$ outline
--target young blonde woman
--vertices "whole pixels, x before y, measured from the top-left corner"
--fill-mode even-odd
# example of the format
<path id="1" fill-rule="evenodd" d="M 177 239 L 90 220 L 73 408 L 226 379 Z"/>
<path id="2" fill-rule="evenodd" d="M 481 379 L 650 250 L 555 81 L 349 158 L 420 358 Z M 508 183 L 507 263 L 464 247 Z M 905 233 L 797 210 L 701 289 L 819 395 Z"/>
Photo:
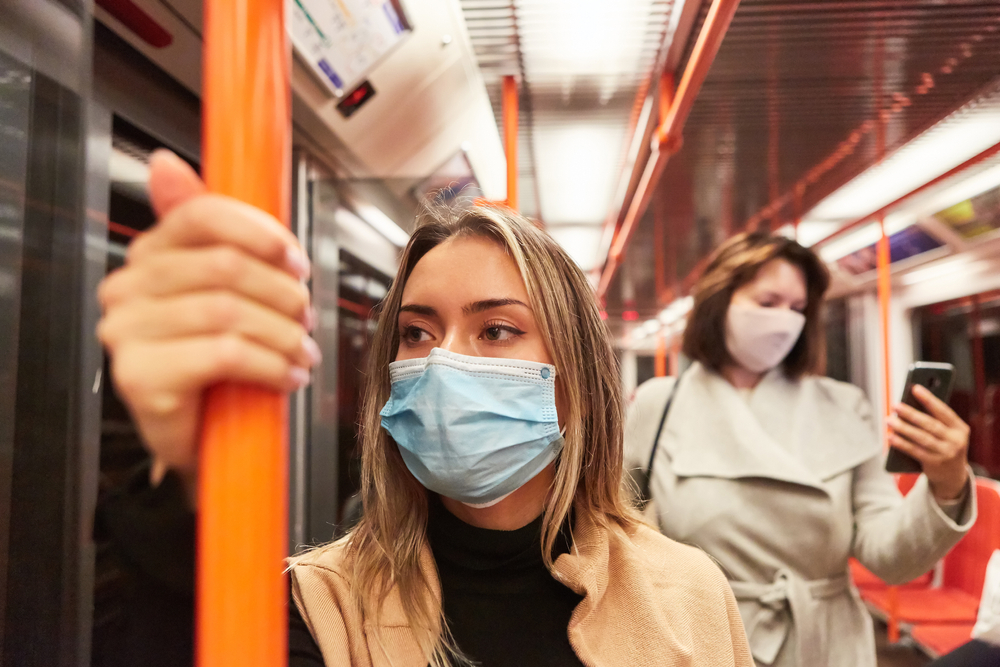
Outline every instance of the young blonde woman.
<path id="1" fill-rule="evenodd" d="M 646 468 L 657 440 L 649 488 L 664 534 L 704 549 L 724 568 L 736 594 L 756 664 L 783 667 L 875 667 L 876 661 L 872 621 L 846 576 L 850 555 L 887 581 L 898 584 L 925 573 L 962 537 L 976 519 L 966 455 L 969 429 L 954 412 L 928 392 L 915 391 L 927 414 L 899 404 L 889 422 L 894 431 L 891 443 L 922 462 L 924 474 L 904 500 L 883 465 L 880 435 L 872 408 L 859 388 L 818 375 L 824 353 L 821 302 L 830 277 L 816 254 L 787 238 L 757 233 L 736 236 L 718 250 L 693 290 L 694 302 L 682 346 L 694 364 L 676 381 L 672 378 L 653 379 L 639 387 L 628 418 L 625 459 L 631 468 Z M 662 426 L 665 403 L 672 394 L 671 407 Z"/>
<path id="2" fill-rule="evenodd" d="M 480 208 L 423 221 L 404 250 L 397 278 L 382 305 L 373 347 L 362 424 L 364 517 L 347 537 L 292 560 L 292 665 L 419 667 L 473 662 L 484 665 L 752 665 L 735 601 L 723 574 L 701 551 L 669 540 L 640 522 L 621 496 L 622 416 L 616 362 L 591 289 L 581 271 L 546 234 L 510 212 Z M 154 484 L 162 477 L 190 490 L 197 476 L 194 448 L 200 394 L 208 384 L 225 380 L 255 382 L 283 392 L 302 383 L 318 355 L 306 332 L 308 300 L 296 281 L 306 267 L 293 238 L 258 211 L 203 192 L 197 178 L 171 158 L 159 154 L 152 163 L 152 196 L 162 220 L 132 246 L 126 268 L 108 279 L 100 291 L 106 314 L 99 331 L 112 356 L 114 377 L 155 459 Z"/>

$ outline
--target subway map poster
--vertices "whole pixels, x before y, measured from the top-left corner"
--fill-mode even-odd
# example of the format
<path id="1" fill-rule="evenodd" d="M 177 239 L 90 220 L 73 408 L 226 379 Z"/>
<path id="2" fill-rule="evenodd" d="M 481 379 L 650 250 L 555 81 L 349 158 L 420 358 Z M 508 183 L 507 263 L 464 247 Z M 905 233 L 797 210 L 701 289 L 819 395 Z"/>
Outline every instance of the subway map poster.
<path id="1" fill-rule="evenodd" d="M 408 35 L 411 28 L 398 0 L 291 0 L 289 22 L 291 40 L 297 53 L 312 69 L 319 79 L 338 97 L 348 92 L 364 79 L 374 66 Z"/>

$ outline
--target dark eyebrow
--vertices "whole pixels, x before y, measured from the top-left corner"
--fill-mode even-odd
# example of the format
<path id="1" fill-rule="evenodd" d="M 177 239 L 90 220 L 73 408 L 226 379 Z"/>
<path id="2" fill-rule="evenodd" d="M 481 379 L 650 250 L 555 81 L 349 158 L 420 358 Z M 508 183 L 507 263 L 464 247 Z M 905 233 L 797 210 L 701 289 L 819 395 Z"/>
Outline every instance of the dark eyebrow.
<path id="1" fill-rule="evenodd" d="M 467 315 L 482 312 L 493 309 L 508 306 L 521 306 L 530 310 L 529 306 L 520 300 L 508 298 L 501 298 L 497 299 L 490 299 L 478 301 L 462 307 L 463 312 Z"/>
<path id="2" fill-rule="evenodd" d="M 497 298 L 478 301 L 465 305 L 462 309 L 464 314 L 468 315 L 478 313 L 497 308 L 508 306 L 520 306 L 531 309 L 529 306 L 520 300 L 507 298 Z M 417 304 L 407 304 L 400 307 L 400 313 L 405 312 L 410 312 L 431 317 L 438 317 L 438 313 L 435 308 L 427 305 Z"/>
<path id="3" fill-rule="evenodd" d="M 405 312 L 410 312 L 431 317 L 437 317 L 438 313 L 433 307 L 419 304 L 408 304 L 400 307 L 400 313 Z"/>

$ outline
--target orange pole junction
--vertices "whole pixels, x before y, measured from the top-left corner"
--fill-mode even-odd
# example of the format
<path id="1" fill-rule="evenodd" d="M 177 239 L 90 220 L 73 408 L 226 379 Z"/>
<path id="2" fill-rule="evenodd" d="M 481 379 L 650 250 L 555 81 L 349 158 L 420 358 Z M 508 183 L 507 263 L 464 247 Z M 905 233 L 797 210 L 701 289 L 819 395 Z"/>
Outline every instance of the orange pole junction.
<path id="1" fill-rule="evenodd" d="M 200 451 L 196 655 L 198 667 L 276 667 L 287 663 L 287 586 L 283 573 L 287 539 L 287 403 L 280 395 L 256 387 L 226 384 L 207 391 Z M 290 209 L 290 49 L 286 35 L 284 0 L 205 0 L 203 142 L 204 176 L 210 191 L 235 197 L 269 212 L 288 225 Z"/>
<path id="2" fill-rule="evenodd" d="M 507 165 L 507 205 L 514 210 L 519 210 L 518 189 L 518 132 L 519 120 L 518 116 L 519 108 L 517 83 L 514 76 L 508 75 L 503 77 L 502 84 L 502 98 L 504 142 Z"/>
<path id="3" fill-rule="evenodd" d="M 619 231 L 615 235 L 597 289 L 598 298 L 603 299 L 622 260 L 624 252 L 639 220 L 646 211 L 656 185 L 668 161 L 681 147 L 683 127 L 736 11 L 740 0 L 713 0 L 688 62 L 687 66 L 654 137 L 652 150 L 634 195 L 628 205 L 627 213 Z M 665 98 L 661 97 L 660 102 L 662 106 Z"/>

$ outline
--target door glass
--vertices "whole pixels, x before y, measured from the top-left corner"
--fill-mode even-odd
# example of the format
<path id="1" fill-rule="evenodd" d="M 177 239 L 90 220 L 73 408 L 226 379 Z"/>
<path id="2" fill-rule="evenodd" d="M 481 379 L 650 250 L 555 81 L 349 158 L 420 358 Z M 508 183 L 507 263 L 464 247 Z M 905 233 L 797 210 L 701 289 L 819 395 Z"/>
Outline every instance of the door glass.
<path id="1" fill-rule="evenodd" d="M 970 462 L 978 473 L 1000 478 L 1000 290 L 927 306 L 917 309 L 915 316 L 919 338 L 917 347 L 922 360 L 952 363 L 955 367 L 956 377 L 950 405 L 971 427 L 969 455 Z"/>

